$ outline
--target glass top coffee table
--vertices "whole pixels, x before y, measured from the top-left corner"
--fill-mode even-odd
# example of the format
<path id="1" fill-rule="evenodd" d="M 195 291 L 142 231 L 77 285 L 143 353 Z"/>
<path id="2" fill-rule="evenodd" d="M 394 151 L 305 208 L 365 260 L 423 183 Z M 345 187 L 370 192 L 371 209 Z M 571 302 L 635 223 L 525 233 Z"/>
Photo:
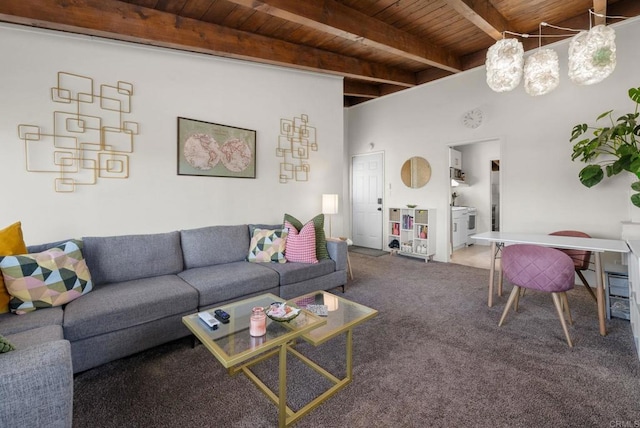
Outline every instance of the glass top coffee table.
<path id="1" fill-rule="evenodd" d="M 378 311 L 323 291 L 317 291 L 287 301 L 303 309 L 297 317 L 288 322 L 279 322 L 267 319 L 267 332 L 265 336 L 256 338 L 249 335 L 249 320 L 252 308 L 256 306 L 268 306 L 273 302 L 281 302 L 285 300 L 272 294 L 266 294 L 221 306 L 231 316 L 229 324 L 221 324 L 217 330 L 212 330 L 194 314 L 183 317 L 183 322 L 189 329 L 232 375 L 242 372 L 279 407 L 279 427 L 289 426 L 312 410 L 352 381 L 352 332 L 354 327 L 376 315 Z M 294 355 L 318 373 L 332 382 L 333 386 L 297 411 L 293 411 L 287 404 L 287 384 L 286 369 L 287 353 Z M 346 334 L 346 376 L 341 380 L 296 350 L 295 345 L 297 339 L 302 339 L 315 346 L 319 345 L 341 334 Z M 279 354 L 279 371 L 278 388 L 279 394 L 275 393 L 250 370 L 252 366 L 276 354 Z M 327 305 L 328 316 L 319 316 L 305 309 L 309 305 Z"/>

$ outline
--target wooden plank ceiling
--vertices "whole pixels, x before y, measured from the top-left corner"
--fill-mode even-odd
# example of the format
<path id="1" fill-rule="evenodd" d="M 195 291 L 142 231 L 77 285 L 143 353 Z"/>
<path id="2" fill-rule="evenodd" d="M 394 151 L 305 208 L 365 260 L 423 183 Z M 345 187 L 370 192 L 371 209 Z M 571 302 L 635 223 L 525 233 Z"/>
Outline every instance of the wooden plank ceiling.
<path id="1" fill-rule="evenodd" d="M 343 76 L 345 105 L 352 105 L 437 79 L 484 64 L 487 49 L 506 32 L 538 34 L 541 21 L 563 27 L 586 29 L 605 20 L 589 13 L 590 9 L 609 16 L 630 17 L 640 15 L 640 1 L 634 0 L 289 0 L 0 0 L 0 21 L 241 59 Z M 522 39 L 526 50 L 538 47 L 538 38 Z M 573 34 L 544 27 L 543 34 Z M 542 44 L 554 42 L 557 38 L 543 38 Z M 609 18 L 606 23 L 615 23 L 625 18 Z"/>

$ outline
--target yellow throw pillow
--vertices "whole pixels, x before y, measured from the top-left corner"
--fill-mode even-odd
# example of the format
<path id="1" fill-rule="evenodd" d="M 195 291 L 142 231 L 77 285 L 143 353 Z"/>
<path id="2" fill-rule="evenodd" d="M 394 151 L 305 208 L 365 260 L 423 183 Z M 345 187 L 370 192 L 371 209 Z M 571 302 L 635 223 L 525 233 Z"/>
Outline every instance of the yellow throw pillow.
<path id="1" fill-rule="evenodd" d="M 27 251 L 23 238 L 20 222 L 17 222 L 1 230 L 0 231 L 0 257 L 11 255 L 17 255 L 26 253 Z M 4 313 L 9 312 L 9 301 L 11 297 L 8 292 L 5 286 L 2 274 L 0 274 L 0 313 Z"/>

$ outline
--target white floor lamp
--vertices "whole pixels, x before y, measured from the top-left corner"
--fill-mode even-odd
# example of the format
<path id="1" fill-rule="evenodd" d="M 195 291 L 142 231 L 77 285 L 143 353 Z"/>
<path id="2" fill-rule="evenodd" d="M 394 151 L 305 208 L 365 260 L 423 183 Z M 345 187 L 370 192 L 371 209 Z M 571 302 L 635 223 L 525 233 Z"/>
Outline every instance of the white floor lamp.
<path id="1" fill-rule="evenodd" d="M 332 237 L 331 222 L 331 216 L 338 213 L 338 194 L 322 194 L 322 213 L 329 216 L 329 237 Z"/>

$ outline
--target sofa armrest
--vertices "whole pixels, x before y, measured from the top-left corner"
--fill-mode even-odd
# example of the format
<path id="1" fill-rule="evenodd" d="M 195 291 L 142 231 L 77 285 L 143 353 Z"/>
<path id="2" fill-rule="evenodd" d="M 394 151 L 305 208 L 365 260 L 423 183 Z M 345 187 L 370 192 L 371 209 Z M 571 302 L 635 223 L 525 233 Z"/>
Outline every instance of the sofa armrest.
<path id="1" fill-rule="evenodd" d="M 346 242 L 338 239 L 327 239 L 327 249 L 330 257 L 336 264 L 336 270 L 347 270 L 347 255 L 348 247 Z"/>
<path id="2" fill-rule="evenodd" d="M 1 354 L 0 355 L 0 398 L 0 426 L 67 427 L 72 427 L 73 391 L 73 375 L 70 343 L 66 340 L 56 340 Z"/>

